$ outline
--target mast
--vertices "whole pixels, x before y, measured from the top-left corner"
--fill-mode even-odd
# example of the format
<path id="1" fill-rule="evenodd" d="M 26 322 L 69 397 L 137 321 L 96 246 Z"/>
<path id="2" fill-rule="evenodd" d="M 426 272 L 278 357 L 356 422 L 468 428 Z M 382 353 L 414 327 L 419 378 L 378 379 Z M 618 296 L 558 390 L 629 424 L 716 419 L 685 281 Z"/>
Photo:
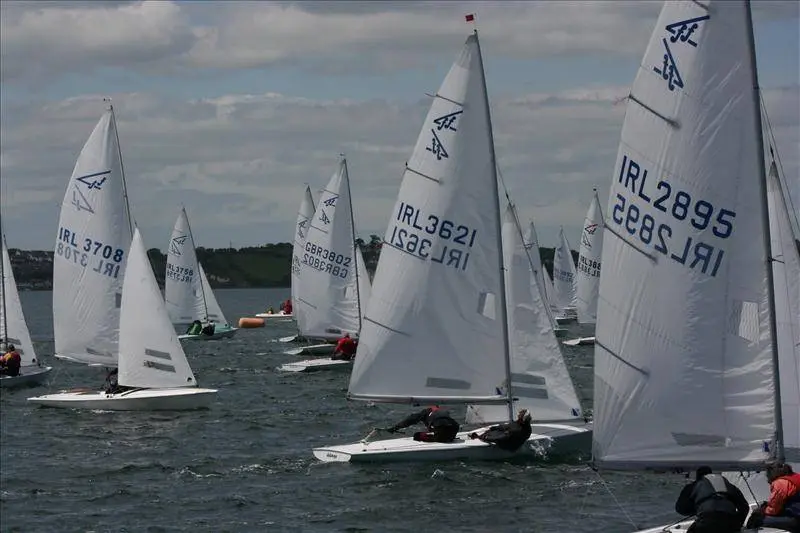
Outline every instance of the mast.
<path id="1" fill-rule="evenodd" d="M 4 234 L 2 228 L 1 214 L 0 217 L 0 290 L 2 290 L 2 321 L 0 333 L 2 334 L 0 337 L 0 349 L 6 350 L 8 345 L 8 327 L 7 322 L 8 322 L 6 302 L 6 297 L 7 293 L 5 281 L 5 264 L 6 246 Z"/>
<path id="2" fill-rule="evenodd" d="M 499 295 L 503 336 L 503 349 L 506 379 L 506 389 L 509 420 L 514 421 L 513 396 L 511 382 L 511 369 L 508 322 L 507 313 L 506 292 L 504 259 L 502 239 L 502 224 L 500 210 L 499 185 L 491 115 L 482 54 L 477 29 L 473 29 L 475 38 L 481 77 L 490 145 L 490 167 L 494 184 L 493 191 L 493 200 L 495 209 L 496 233 L 496 241 L 499 247 L 498 262 L 498 270 L 500 274 L 500 291 Z"/>
<path id="3" fill-rule="evenodd" d="M 113 105 L 111 103 L 110 97 L 103 100 L 109 102 L 109 111 L 111 112 L 111 120 L 113 123 L 115 136 L 117 143 L 118 153 L 122 175 L 122 179 L 123 193 L 131 238 L 133 237 L 134 230 L 133 225 L 127 189 L 122 155 L 121 148 L 116 121 Z"/>
<path id="4" fill-rule="evenodd" d="M 358 312 L 359 332 L 359 337 L 362 326 L 362 312 L 360 292 L 360 287 L 358 275 L 358 247 L 355 241 L 355 233 L 351 191 L 347 166 L 346 158 L 344 154 L 339 154 L 342 159 L 341 163 L 343 167 L 344 174 L 347 178 L 347 187 L 349 203 L 351 223 L 351 240 L 353 244 L 353 264 L 356 266 L 354 270 Z"/>
<path id="5" fill-rule="evenodd" d="M 204 320 L 207 321 L 209 320 L 208 312 L 208 308 L 203 285 L 202 280 L 202 276 L 200 272 L 200 266 L 199 259 L 195 256 L 196 261 L 197 278 L 199 282 L 204 308 Z M 193 235 L 185 208 L 186 207 L 182 206 L 182 213 L 186 221 L 189 234 L 190 242 L 192 249 L 196 253 L 196 249 L 195 244 L 193 239 Z"/>
<path id="6" fill-rule="evenodd" d="M 770 224 L 768 206 L 767 177 L 764 154 L 764 145 L 760 101 L 760 90 L 758 80 L 754 33 L 750 0 L 745 0 L 744 6 L 746 11 L 747 35 L 751 64 L 752 94 L 757 144 L 757 152 L 759 172 L 759 185 L 762 208 L 762 220 L 764 243 L 766 249 L 767 279 L 767 291 L 769 312 L 774 382 L 775 445 L 774 458 L 782 463 L 785 459 L 783 443 L 782 411 L 781 402 L 779 361 L 776 318 L 776 309 L 774 287 L 774 278 L 772 266 L 772 252 Z"/>

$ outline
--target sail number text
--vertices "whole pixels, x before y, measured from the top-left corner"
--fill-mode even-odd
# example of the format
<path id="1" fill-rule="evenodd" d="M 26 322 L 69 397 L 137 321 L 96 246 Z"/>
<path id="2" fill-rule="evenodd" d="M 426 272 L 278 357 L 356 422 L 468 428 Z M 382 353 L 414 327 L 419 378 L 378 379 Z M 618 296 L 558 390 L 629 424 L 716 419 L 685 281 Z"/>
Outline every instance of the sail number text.
<path id="1" fill-rule="evenodd" d="M 590 259 L 585 256 L 581 255 L 578 260 L 578 269 L 586 275 L 590 277 L 600 277 L 600 268 L 601 262 L 597 260 Z"/>
<path id="2" fill-rule="evenodd" d="M 177 282 L 192 283 L 194 272 L 192 268 L 177 266 L 167 262 L 166 275 L 167 278 Z"/>
<path id="3" fill-rule="evenodd" d="M 628 197 L 620 193 L 616 194 L 611 220 L 625 233 L 638 238 L 643 243 L 680 264 L 714 277 L 720 269 L 725 251 L 689 234 L 685 239 L 674 233 L 671 224 L 657 222 L 655 217 L 664 218 L 656 210 L 668 215 L 677 222 L 688 225 L 698 231 L 711 230 L 711 234 L 718 239 L 727 239 L 733 234 L 736 214 L 733 210 L 716 207 L 708 201 L 692 197 L 690 193 L 674 187 L 666 180 L 657 181 L 654 191 L 647 189 L 648 170 L 624 154 L 618 177 L 618 184 L 631 193 Z"/>
<path id="4" fill-rule="evenodd" d="M 470 254 L 467 249 L 472 248 L 476 240 L 477 230 L 456 223 L 434 214 L 424 215 L 420 209 L 405 202 L 401 202 L 393 225 L 387 233 L 389 245 L 424 259 L 429 259 L 433 262 L 465 271 L 467 268 Z M 429 235 L 431 239 L 424 236 Z"/>
<path id="5" fill-rule="evenodd" d="M 302 263 L 322 272 L 326 272 L 332 276 L 346 279 L 348 275 L 351 264 L 352 258 L 343 255 L 327 249 L 307 240 L 305 244 L 305 253 L 303 255 Z"/>
<path id="6" fill-rule="evenodd" d="M 55 251 L 56 255 L 63 258 L 67 261 L 85 268 L 90 266 L 94 272 L 114 278 L 118 277 L 121 263 L 124 257 L 124 250 L 107 245 L 99 241 L 88 238 L 80 238 L 74 230 L 59 226 L 58 238 Z"/>

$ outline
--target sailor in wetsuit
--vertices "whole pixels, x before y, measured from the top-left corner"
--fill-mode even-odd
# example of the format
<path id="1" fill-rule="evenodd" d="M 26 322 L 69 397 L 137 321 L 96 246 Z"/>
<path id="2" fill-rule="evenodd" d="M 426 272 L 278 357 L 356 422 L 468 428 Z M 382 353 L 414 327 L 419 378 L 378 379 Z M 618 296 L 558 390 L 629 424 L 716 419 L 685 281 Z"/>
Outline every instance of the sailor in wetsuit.
<path id="1" fill-rule="evenodd" d="M 409 426 L 419 423 L 423 423 L 426 426 L 427 432 L 414 432 L 413 439 L 417 441 L 446 443 L 453 442 L 460 428 L 459 424 L 450 415 L 449 411 L 442 409 L 438 406 L 432 406 L 410 415 L 387 430 L 392 433 Z"/>
<path id="2" fill-rule="evenodd" d="M 486 431 L 480 435 L 474 432 L 468 436 L 472 439 L 477 438 L 484 442 L 494 445 L 506 451 L 514 452 L 526 442 L 532 433 L 532 418 L 526 409 L 521 409 L 518 413 L 517 419 L 511 422 L 492 426 Z"/>

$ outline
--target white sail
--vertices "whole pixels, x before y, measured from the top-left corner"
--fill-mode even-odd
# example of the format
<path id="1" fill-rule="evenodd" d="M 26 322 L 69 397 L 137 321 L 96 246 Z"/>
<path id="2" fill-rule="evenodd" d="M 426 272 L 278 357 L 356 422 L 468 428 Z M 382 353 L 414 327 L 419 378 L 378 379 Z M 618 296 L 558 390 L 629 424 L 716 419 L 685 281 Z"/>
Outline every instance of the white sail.
<path id="1" fill-rule="evenodd" d="M 371 281 L 368 273 L 363 255 L 360 248 L 356 246 L 356 254 L 359 296 L 362 312 L 366 309 L 368 303 L 371 295 Z"/>
<path id="2" fill-rule="evenodd" d="M 166 306 L 172 323 L 178 325 L 186 325 L 197 319 L 204 319 L 206 314 L 206 308 L 199 280 L 198 263 L 193 238 L 185 209 L 182 209 L 175 223 L 168 246 L 167 253 L 165 283 L 165 296 Z"/>
<path id="3" fill-rule="evenodd" d="M 773 276 L 776 310 L 776 323 L 779 359 L 782 424 L 786 460 L 792 462 L 800 462 L 800 382 L 798 378 L 800 374 L 800 258 L 787 204 L 788 192 L 782 185 L 774 160 L 771 165 L 768 180 L 768 190 Z"/>
<path id="4" fill-rule="evenodd" d="M 553 266 L 553 270 L 554 300 L 560 310 L 575 307 L 577 302 L 576 289 L 575 282 L 576 270 L 570 247 L 562 227 L 559 233 L 559 244 L 554 251 Z"/>
<path id="5" fill-rule="evenodd" d="M 554 289 L 552 281 L 541 261 L 541 255 L 538 238 L 533 221 L 530 222 L 525 246 L 528 250 L 532 268 L 535 273 L 536 282 L 538 291 L 541 296 L 545 309 L 554 328 L 557 324 L 555 319 L 554 310 L 554 306 L 552 300 L 554 293 Z"/>
<path id="6" fill-rule="evenodd" d="M 97 124 L 82 150 L 68 184 L 61 208 L 53 268 L 53 312 L 55 351 L 56 356 L 88 364 L 116 366 L 119 329 L 119 309 L 126 261 L 125 257 L 131 241 L 131 227 L 113 109 L 109 108 Z"/>
<path id="7" fill-rule="evenodd" d="M 321 194 L 314 216 L 309 226 L 300 262 L 300 278 L 302 289 L 301 310 L 304 329 L 300 329 L 302 334 L 309 337 L 334 338 L 345 332 L 357 333 L 360 328 L 360 312 L 356 285 L 353 225 L 349 180 L 346 163 L 343 158 L 337 170 Z"/>
<path id="8" fill-rule="evenodd" d="M 200 285 L 197 298 L 201 298 L 205 306 L 205 317 L 218 324 L 228 325 L 228 322 L 217 300 L 208 280 L 202 265 L 198 262 L 197 267 L 199 274 L 199 281 Z"/>
<path id="9" fill-rule="evenodd" d="M 511 380 L 515 410 L 522 408 L 528 409 L 535 421 L 564 421 L 581 417 L 581 408 L 570 376 L 539 290 L 513 207 L 508 205 L 503 219 L 502 236 L 506 281 L 507 315 L 509 324 Z M 508 410 L 506 406 L 493 405 L 489 406 L 470 406 L 467 412 L 467 423 L 494 423 L 508 420 Z"/>
<path id="10" fill-rule="evenodd" d="M 577 312 L 579 323 L 592 324 L 596 322 L 598 292 L 599 286 L 603 238 L 603 219 L 598 197 L 595 190 L 584 222 L 579 250 L 576 284 Z"/>
<path id="11" fill-rule="evenodd" d="M 6 348 L 6 342 L 14 345 L 21 358 L 21 367 L 37 365 L 37 359 L 25 319 L 13 272 L 8 249 L 3 235 L 2 238 L 2 267 L 0 271 L 2 278 L 0 285 L 0 348 Z"/>
<path id="12" fill-rule="evenodd" d="M 715 468 L 744 469 L 762 464 L 770 457 L 776 428 L 766 253 L 760 185 L 759 147 L 746 4 L 740 1 L 715 1 L 711 7 L 689 0 L 665 2 L 630 94 L 606 214 L 595 348 L 594 431 L 593 455 L 597 464 L 612 468 L 689 468 L 705 464 Z"/>
<path id="13" fill-rule="evenodd" d="M 172 324 L 146 252 L 140 232 L 136 228 L 128 256 L 126 274 L 123 287 L 119 345 L 120 352 L 118 381 L 120 385 L 131 387 L 154 388 L 196 387 L 195 379 Z"/>
<path id="14" fill-rule="evenodd" d="M 315 211 L 314 203 L 310 188 L 307 184 L 299 210 L 294 234 L 291 281 L 291 299 L 293 306 L 293 314 L 296 318 L 298 330 L 302 331 L 307 328 L 307 322 L 305 316 L 301 292 L 302 290 L 302 282 L 300 274 L 302 266 L 301 262 L 304 252 L 303 248 L 305 244 L 307 231 Z"/>
<path id="15" fill-rule="evenodd" d="M 349 386 L 350 398 L 384 401 L 495 401 L 507 398 L 501 389 L 505 381 L 504 327 L 502 322 L 500 256 L 497 193 L 490 128 L 477 35 L 470 36 L 435 97 L 406 169 L 385 237 Z"/>

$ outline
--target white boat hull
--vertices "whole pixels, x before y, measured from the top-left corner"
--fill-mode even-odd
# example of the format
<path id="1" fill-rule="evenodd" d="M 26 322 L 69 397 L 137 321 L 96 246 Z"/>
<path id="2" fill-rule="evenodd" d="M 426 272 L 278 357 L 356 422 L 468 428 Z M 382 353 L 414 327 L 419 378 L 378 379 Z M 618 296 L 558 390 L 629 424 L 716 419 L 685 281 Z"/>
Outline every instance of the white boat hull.
<path id="1" fill-rule="evenodd" d="M 353 361 L 335 360 L 328 358 L 319 358 L 289 363 L 279 366 L 276 370 L 287 372 L 293 372 L 297 373 L 302 372 L 329 371 L 333 370 L 338 371 L 349 371 L 352 367 Z"/>
<path id="2" fill-rule="evenodd" d="M 589 337 L 581 337 L 573 339 L 569 339 L 561 342 L 565 345 L 570 346 L 595 345 L 595 339 L 594 335 Z"/>
<path id="3" fill-rule="evenodd" d="M 218 331 L 215 331 L 213 335 L 204 335 L 206 334 L 192 335 L 186 334 L 177 336 L 180 341 L 188 340 L 196 340 L 202 341 L 217 340 L 225 338 L 230 338 L 234 336 L 236 332 L 240 328 L 230 328 L 222 330 Z"/>
<path id="4" fill-rule="evenodd" d="M 692 518 L 678 523 L 666 526 L 660 526 L 643 530 L 640 530 L 634 533 L 686 533 L 689 527 L 693 524 L 694 520 Z M 756 529 L 741 529 L 742 533 L 752 532 L 765 533 L 787 533 L 787 530 L 768 527 L 766 528 L 760 527 Z"/>
<path id="5" fill-rule="evenodd" d="M 200 388 L 167 388 L 165 389 L 137 389 L 114 394 L 108 394 L 103 391 L 83 390 L 64 391 L 57 393 L 36 397 L 28 398 L 29 402 L 43 406 L 63 408 L 123 411 L 151 411 L 174 410 L 189 410 L 207 408 L 216 397 L 217 390 Z"/>
<path id="6" fill-rule="evenodd" d="M 344 445 L 316 448 L 313 451 L 315 457 L 324 462 L 388 462 L 462 460 L 504 460 L 514 457 L 539 455 L 543 453 L 558 454 L 589 452 L 591 446 L 592 422 L 574 425 L 566 424 L 533 424 L 533 432 L 525 445 L 514 452 L 509 452 L 479 440 L 467 438 L 470 432 L 484 432 L 489 426 L 474 430 L 460 432 L 453 443 L 431 443 L 414 441 L 412 437 L 390 439 Z"/>
<path id="7" fill-rule="evenodd" d="M 265 319 L 265 320 L 282 319 L 288 320 L 293 319 L 293 314 L 285 314 L 282 312 L 277 313 L 259 313 L 254 315 L 255 317 Z"/>
<path id="8" fill-rule="evenodd" d="M 284 354 L 291 355 L 306 355 L 321 356 L 332 355 L 335 349 L 335 345 L 328 343 L 309 345 L 291 349 L 284 351 Z"/>
<path id="9" fill-rule="evenodd" d="M 22 367 L 20 375 L 16 376 L 0 376 L 0 388 L 6 389 L 36 386 L 42 384 L 49 375 L 53 367 L 43 367 L 32 366 L 28 367 Z"/>

